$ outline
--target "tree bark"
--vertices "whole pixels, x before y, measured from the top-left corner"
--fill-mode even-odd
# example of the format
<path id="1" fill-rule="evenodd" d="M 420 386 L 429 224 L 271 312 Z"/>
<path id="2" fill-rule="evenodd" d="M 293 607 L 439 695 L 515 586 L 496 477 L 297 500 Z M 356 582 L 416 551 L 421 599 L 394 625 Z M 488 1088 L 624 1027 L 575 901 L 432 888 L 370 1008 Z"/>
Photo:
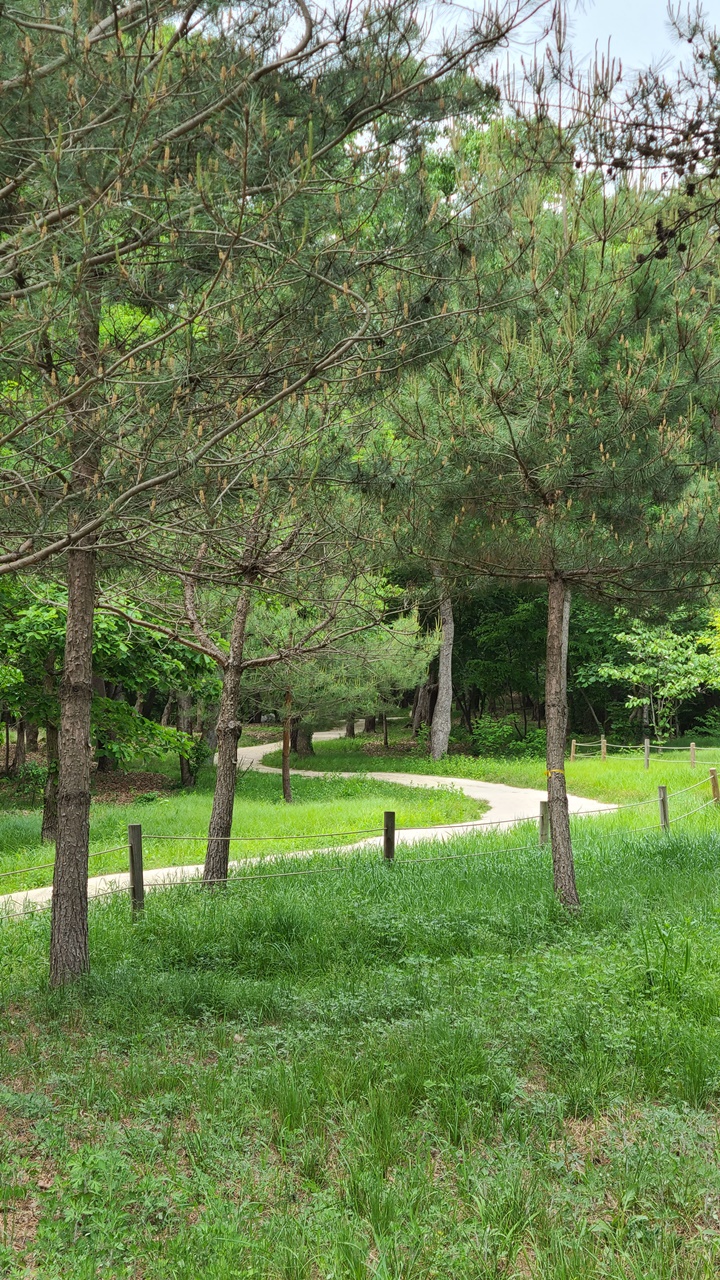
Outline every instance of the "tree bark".
<path id="1" fill-rule="evenodd" d="M 454 622 L 452 602 L 449 596 L 443 595 L 440 604 L 440 615 L 442 627 L 442 641 L 439 657 L 439 664 L 437 694 L 431 727 L 430 748 L 433 760 L 438 760 L 447 754 L 452 723 L 452 699 L 453 695 L 452 676 L 452 660 L 454 637 Z"/>
<path id="2" fill-rule="evenodd" d="M 282 781 L 283 799 L 288 803 L 292 803 L 292 791 L 290 773 L 290 752 L 292 721 L 292 697 L 291 692 L 288 688 L 285 699 L 285 714 L 283 726 L 282 763 Z"/>
<path id="3" fill-rule="evenodd" d="M 383 735 L 383 745 L 385 749 L 389 749 L 388 722 L 388 718 L 386 713 L 383 713 L 382 717 Z"/>
<path id="4" fill-rule="evenodd" d="M 248 587 L 239 596 L 236 605 L 231 634 L 229 651 L 223 671 L 223 680 L 217 722 L 217 769 L 212 811 L 210 820 L 203 881 L 210 883 L 227 880 L 236 784 L 238 744 L 242 728 L 238 716 L 246 626 L 250 605 L 250 591 Z"/>
<path id="5" fill-rule="evenodd" d="M 173 706 L 173 695 L 170 694 L 164 706 L 160 722 L 162 727 L 167 727 L 170 725 Z"/>
<path id="6" fill-rule="evenodd" d="M 59 742 L 58 729 L 56 725 L 48 723 L 46 727 L 46 743 L 47 775 L 44 791 L 44 798 L 41 837 L 41 843 L 55 843 L 57 836 L 57 792 L 58 788 Z"/>
<path id="7" fill-rule="evenodd" d="M 57 836 L 57 780 L 59 756 L 58 737 L 58 726 L 48 720 L 45 725 L 46 743 L 47 778 L 45 783 L 41 841 L 54 843 Z M 43 690 L 47 697 L 53 697 L 56 691 L 55 651 L 47 653 L 44 663 Z"/>
<path id="8" fill-rule="evenodd" d="M 376 715 L 364 717 L 364 725 L 363 732 L 366 734 L 374 734 L 376 731 Z"/>
<path id="9" fill-rule="evenodd" d="M 313 732 L 309 726 L 300 722 L 297 726 L 296 745 L 296 751 L 298 756 L 307 757 L 314 755 L 314 749 L 312 740 Z"/>
<path id="10" fill-rule="evenodd" d="M 562 904 L 572 911 L 579 911 L 580 903 L 576 886 L 564 765 L 567 725 L 567 659 L 571 594 L 569 585 L 561 577 L 551 577 L 548 584 L 548 613 L 546 659 L 545 703 L 547 739 L 547 773 L 550 829 L 555 893 Z"/>
<path id="11" fill-rule="evenodd" d="M 91 535 L 67 551 L 67 578 L 68 596 L 63 674 L 60 687 L 59 759 L 57 802 L 57 833 L 52 898 L 50 953 L 50 983 L 55 986 L 79 977 L 88 970 L 88 906 L 87 893 L 91 767 L 92 650 L 95 601 L 96 557 L 95 540 Z M 79 505 L 70 518 L 76 520 L 98 484 L 101 455 L 101 442 L 93 397 L 82 393 L 68 406 L 68 424 L 71 430 L 72 469 L 71 484 Z M 75 367 L 76 381 L 80 386 L 95 376 L 99 362 L 99 331 L 102 300 L 98 275 L 89 275 L 86 280 L 78 314 L 78 334 Z"/>
<path id="12" fill-rule="evenodd" d="M 88 925 L 87 902 L 91 761 L 90 724 L 92 693 L 92 658 L 96 557 L 94 547 L 80 546 L 67 551 L 68 599 L 64 667 L 60 690 L 59 768 L 58 772 L 56 853 L 53 882 L 50 954 L 50 982 L 54 986 L 78 977 L 88 970 Z"/>
<path id="13" fill-rule="evenodd" d="M 193 735 L 192 694 L 187 691 L 181 691 L 176 694 L 178 710 L 178 730 Z M 181 784 L 182 788 L 192 788 L 195 784 L 195 778 L 189 760 L 181 754 L 179 758 Z"/>
<path id="14" fill-rule="evenodd" d="M 37 752 L 38 748 L 39 727 L 36 723 L 28 722 L 26 729 L 26 752 L 33 753 Z"/>
<path id="15" fill-rule="evenodd" d="M 291 754 L 298 754 L 298 738 L 300 730 L 300 717 L 293 717 L 291 729 L 291 733 L 290 748 Z"/>
<path id="16" fill-rule="evenodd" d="M 345 734 L 346 738 L 355 738 L 355 721 L 354 717 L 347 719 L 345 729 Z"/>
<path id="17" fill-rule="evenodd" d="M 18 770 L 24 766 L 26 762 L 26 723 L 23 717 L 17 721 L 16 728 L 16 743 L 11 772 L 16 775 Z"/>
<path id="18" fill-rule="evenodd" d="M 412 723 L 413 736 L 417 736 L 419 731 L 422 726 L 430 721 L 431 682 L 429 678 L 420 688 L 413 715 L 413 725 Z"/>

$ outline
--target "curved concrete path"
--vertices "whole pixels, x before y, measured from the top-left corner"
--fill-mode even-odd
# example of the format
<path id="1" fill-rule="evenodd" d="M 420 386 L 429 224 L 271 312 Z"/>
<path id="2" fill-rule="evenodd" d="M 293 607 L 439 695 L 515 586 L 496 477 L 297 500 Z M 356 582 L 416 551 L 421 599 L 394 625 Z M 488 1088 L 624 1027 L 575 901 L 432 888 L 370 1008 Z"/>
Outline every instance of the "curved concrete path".
<path id="1" fill-rule="evenodd" d="M 368 771 L 362 775 L 378 781 L 428 788 L 454 787 L 470 798 L 488 803 L 488 811 L 481 819 L 440 826 L 398 829 L 395 843 L 411 845 L 427 839 L 443 840 L 484 828 L 512 826 L 526 821 L 538 819 L 540 802 L 547 799 L 547 791 L 451 777 L 387 771 Z M 0 896 L 0 912 L 14 914 L 47 905 L 51 897 L 51 885 Z M 203 864 L 184 865 L 165 868 L 146 868 L 144 874 L 145 887 L 167 885 L 197 878 L 202 874 Z M 238 748 L 238 763 L 241 768 L 251 768 L 262 772 L 280 774 L 280 768 L 265 766 L 262 762 L 265 756 L 282 748 L 282 741 Z M 88 878 L 88 897 L 96 897 L 122 890 L 129 891 L 129 872 L 121 872 Z M 229 868 L 235 870 L 288 857 L 307 858 L 319 853 L 337 851 L 337 846 L 328 850 L 316 849 L 230 861 Z M 606 812 L 616 809 L 615 805 L 568 795 L 570 812 L 576 815 Z M 304 777 L 333 776 L 352 779 L 358 777 L 358 771 L 333 772 L 331 776 L 321 771 L 292 769 L 291 774 Z M 378 835 L 341 847 L 345 851 L 382 845 L 382 836 Z M 345 736 L 343 728 L 313 734 L 316 742 Z"/>

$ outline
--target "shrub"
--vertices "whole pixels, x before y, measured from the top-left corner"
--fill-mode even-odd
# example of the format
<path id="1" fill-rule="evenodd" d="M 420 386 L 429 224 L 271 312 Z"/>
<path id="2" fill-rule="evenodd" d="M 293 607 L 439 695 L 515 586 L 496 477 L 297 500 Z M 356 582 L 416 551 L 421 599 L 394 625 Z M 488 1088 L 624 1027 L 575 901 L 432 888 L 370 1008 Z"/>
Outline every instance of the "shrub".
<path id="1" fill-rule="evenodd" d="M 496 721 L 487 717 L 474 720 L 472 737 L 474 749 L 478 755 L 517 758 L 545 757 L 546 749 L 546 733 L 544 729 L 532 728 L 522 735 L 512 717 Z"/>
<path id="2" fill-rule="evenodd" d="M 720 739 L 720 708 L 716 707 L 706 712 L 705 714 L 697 719 L 695 723 L 695 728 L 705 736 Z"/>

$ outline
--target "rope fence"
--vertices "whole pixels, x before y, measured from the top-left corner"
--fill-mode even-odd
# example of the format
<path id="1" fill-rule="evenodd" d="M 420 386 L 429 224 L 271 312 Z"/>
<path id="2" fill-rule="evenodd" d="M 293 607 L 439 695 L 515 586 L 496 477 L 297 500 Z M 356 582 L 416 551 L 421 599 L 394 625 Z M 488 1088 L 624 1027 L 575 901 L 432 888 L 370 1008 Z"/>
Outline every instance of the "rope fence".
<path id="1" fill-rule="evenodd" d="M 505 847 L 501 852 L 527 852 L 547 845 L 550 835 L 548 800 L 541 800 L 537 817 L 516 818 L 486 823 L 481 821 L 439 825 L 427 828 L 396 828 L 394 811 L 385 811 L 382 826 L 343 832 L 303 834 L 284 836 L 236 836 L 222 837 L 226 842 L 283 841 L 310 841 L 358 836 L 382 836 L 382 861 L 403 868 L 440 862 L 462 860 L 492 851 L 480 848 L 470 849 L 458 854 L 440 854 L 425 858 L 395 858 L 397 832 L 424 830 L 430 839 L 432 831 L 467 833 L 520 825 L 524 822 L 538 823 L 538 844 Z M 88 857 L 95 858 L 126 850 L 129 854 L 129 894 L 134 916 L 144 908 L 145 885 L 143 861 L 143 843 L 149 840 L 207 842 L 207 835 L 166 836 L 153 833 L 143 835 L 141 824 L 131 824 L 128 829 L 128 844 L 115 846 L 92 853 Z M 680 822 L 712 806 L 720 806 L 720 786 L 717 768 L 711 767 L 708 776 L 668 794 L 667 786 L 658 786 L 659 823 L 633 829 L 632 834 L 670 830 L 670 800 L 710 784 L 711 797 L 691 810 L 673 814 L 673 823 Z M 234 875 L 229 879 L 207 879 L 195 876 L 183 883 L 200 886 L 219 885 L 237 889 L 245 882 L 329 873 L 348 868 L 350 860 L 346 857 L 341 862 L 315 867 Z M 655 803 L 654 797 L 621 805 L 610 805 L 572 814 L 573 818 L 590 816 L 595 813 L 622 812 Z M 35 915 L 48 905 L 45 900 L 37 903 L 25 902 L 20 909 L 4 913 L 5 919 Z M 1 872 L 0 877 L 18 876 L 52 868 L 53 862 Z M 125 886 L 116 885 L 92 894 L 93 901 L 127 892 Z M 155 888 L 177 887 L 179 880 L 154 883 Z M 313 856 L 309 850 L 282 856 Z M 358 845 L 348 846 L 348 852 L 357 852 Z M 16 895 L 9 895 L 16 904 Z"/>
<path id="2" fill-rule="evenodd" d="M 687 748 L 671 744 L 653 743 L 647 736 L 642 744 L 630 745 L 609 742 L 603 734 L 599 740 L 580 741 L 576 739 L 571 740 L 570 755 L 571 763 L 580 758 L 584 759 L 599 758 L 605 760 L 609 752 L 613 751 L 633 754 L 644 753 L 645 769 L 649 768 L 651 753 L 676 752 L 682 754 L 688 753 L 690 766 L 694 768 L 699 753 L 711 753 L 716 756 L 720 755 L 719 749 L 713 746 L 699 747 L 693 741 Z"/>

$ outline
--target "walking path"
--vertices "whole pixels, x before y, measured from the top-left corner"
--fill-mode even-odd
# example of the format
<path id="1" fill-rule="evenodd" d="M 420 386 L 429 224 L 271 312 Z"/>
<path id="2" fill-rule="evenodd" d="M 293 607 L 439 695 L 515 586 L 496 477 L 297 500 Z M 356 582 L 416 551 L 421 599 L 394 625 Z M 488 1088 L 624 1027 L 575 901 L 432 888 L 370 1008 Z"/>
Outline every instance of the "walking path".
<path id="1" fill-rule="evenodd" d="M 473 799 L 487 803 L 490 807 L 481 819 L 440 826 L 398 829 L 396 833 L 396 844 L 411 845 L 427 839 L 441 840 L 500 824 L 509 826 L 538 818 L 540 801 L 547 799 L 547 791 L 451 777 L 389 771 L 370 771 L 363 775 L 378 781 L 425 788 L 454 787 Z M 43 887 L 0 896 L 0 912 L 14 913 L 49 904 L 52 886 Z M 145 887 L 170 884 L 197 878 L 203 873 L 202 863 L 164 868 L 146 868 L 144 872 Z M 282 770 L 262 764 L 263 757 L 282 748 L 281 741 L 238 748 L 238 763 L 241 768 L 251 768 L 262 772 L 279 774 Z M 88 878 L 88 897 L 96 897 L 129 887 L 129 872 L 119 872 Z M 569 795 L 569 811 L 574 814 L 591 814 L 615 808 L 604 802 Z M 277 855 L 230 861 L 229 867 L 234 870 L 276 860 Z M 292 770 L 292 775 L 305 777 L 334 776 L 357 779 L 358 772 L 334 772 L 331 776 L 316 770 Z M 343 850 L 378 847 L 382 844 L 382 835 L 367 838 L 354 844 L 342 846 Z M 315 742 L 344 736 L 344 728 L 314 734 Z M 315 849 L 279 855 L 282 857 L 305 858 L 327 851 Z"/>

